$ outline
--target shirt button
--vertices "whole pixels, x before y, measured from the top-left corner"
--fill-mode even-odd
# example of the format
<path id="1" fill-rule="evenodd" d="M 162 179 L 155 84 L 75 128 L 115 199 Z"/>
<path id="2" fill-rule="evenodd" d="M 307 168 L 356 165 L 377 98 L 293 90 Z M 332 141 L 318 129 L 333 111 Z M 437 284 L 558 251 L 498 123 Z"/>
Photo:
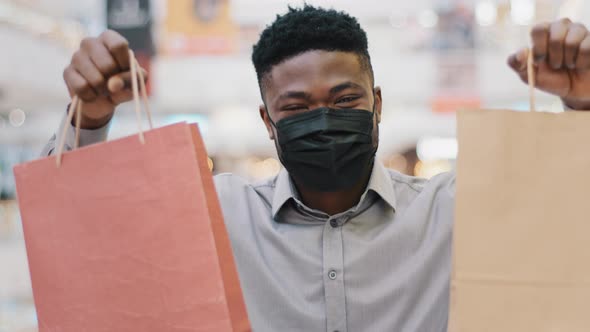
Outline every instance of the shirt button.
<path id="1" fill-rule="evenodd" d="M 334 219 L 330 221 L 330 223 L 331 227 L 336 228 L 339 226 L 337 220 Z"/>
<path id="2" fill-rule="evenodd" d="M 335 280 L 337 276 L 337 275 L 336 271 L 332 270 L 330 272 L 329 270 L 328 276 L 331 280 Z"/>

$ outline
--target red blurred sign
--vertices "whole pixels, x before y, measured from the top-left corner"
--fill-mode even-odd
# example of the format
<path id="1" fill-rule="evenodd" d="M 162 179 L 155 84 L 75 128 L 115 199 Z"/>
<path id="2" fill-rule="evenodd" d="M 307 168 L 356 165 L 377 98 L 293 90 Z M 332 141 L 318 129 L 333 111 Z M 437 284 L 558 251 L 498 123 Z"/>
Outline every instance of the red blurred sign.
<path id="1" fill-rule="evenodd" d="M 446 96 L 442 95 L 436 97 L 432 99 L 431 104 L 431 108 L 434 113 L 450 113 L 455 112 L 459 110 L 466 109 L 476 109 L 481 108 L 481 99 L 477 96 Z"/>
<path id="2" fill-rule="evenodd" d="M 435 96 L 431 102 L 433 112 L 438 113 L 450 113 L 462 109 L 476 109 L 481 107 L 481 100 L 479 94 L 477 63 L 473 52 L 468 52 L 458 51 L 456 52 L 449 51 L 436 54 L 436 92 Z"/>

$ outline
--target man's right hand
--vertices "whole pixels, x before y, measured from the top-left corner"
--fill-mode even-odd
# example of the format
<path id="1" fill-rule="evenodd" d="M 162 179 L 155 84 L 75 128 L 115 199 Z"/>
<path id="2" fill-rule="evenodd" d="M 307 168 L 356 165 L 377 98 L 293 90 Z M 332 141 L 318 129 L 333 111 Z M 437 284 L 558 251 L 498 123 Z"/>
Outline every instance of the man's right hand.
<path id="1" fill-rule="evenodd" d="M 94 38 L 85 38 L 81 43 L 80 49 L 74 53 L 71 62 L 64 71 L 63 76 L 71 97 L 76 95 L 83 101 L 81 125 L 82 129 L 95 129 L 106 125 L 112 117 L 117 105 L 132 99 L 129 49 L 127 40 L 115 31 L 107 30 L 98 37 Z M 140 69 L 146 78 L 147 74 L 144 69 Z"/>

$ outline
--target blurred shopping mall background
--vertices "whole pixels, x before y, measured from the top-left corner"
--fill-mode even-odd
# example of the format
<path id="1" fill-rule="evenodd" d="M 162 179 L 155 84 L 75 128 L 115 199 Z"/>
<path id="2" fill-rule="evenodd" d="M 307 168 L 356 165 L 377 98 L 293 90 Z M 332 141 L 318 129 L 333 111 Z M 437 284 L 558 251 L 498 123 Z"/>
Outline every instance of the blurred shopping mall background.
<path id="1" fill-rule="evenodd" d="M 262 28 L 290 4 L 299 5 L 302 1 L 262 0 L 0 0 L 0 332 L 35 331 L 36 321 L 17 206 L 12 168 L 15 164 L 37 158 L 43 145 L 56 129 L 69 100 L 62 79 L 62 72 L 83 36 L 95 36 L 108 27 L 119 31 L 128 37 L 142 63 L 150 72 L 150 100 L 157 126 L 184 120 L 200 123 L 215 173 L 233 172 L 254 180 L 276 174 L 280 167 L 274 149 L 258 116 L 259 95 L 254 72 L 249 59 L 251 48 Z M 387 166 L 408 174 L 427 177 L 452 168 L 457 152 L 454 111 L 461 108 L 505 108 L 526 110 L 528 90 L 505 65 L 507 54 L 528 43 L 528 32 L 532 24 L 564 16 L 583 21 L 590 16 L 590 2 L 582 0 L 417 0 L 409 1 L 358 0 L 307 0 L 308 3 L 346 10 L 358 18 L 368 34 L 377 84 L 383 88 L 384 105 L 379 156 Z M 120 108 L 111 128 L 111 138 L 133 134 L 136 127 L 131 109 L 127 105 Z M 561 111 L 559 100 L 540 94 L 540 102 L 546 110 Z"/>

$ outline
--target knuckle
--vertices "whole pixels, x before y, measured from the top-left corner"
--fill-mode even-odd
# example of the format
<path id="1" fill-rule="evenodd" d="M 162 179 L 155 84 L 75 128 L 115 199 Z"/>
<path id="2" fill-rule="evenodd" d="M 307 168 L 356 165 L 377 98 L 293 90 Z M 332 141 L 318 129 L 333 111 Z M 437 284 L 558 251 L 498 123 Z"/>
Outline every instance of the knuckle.
<path id="1" fill-rule="evenodd" d="M 72 60 L 71 63 L 76 66 L 76 65 L 80 64 L 83 60 L 84 55 L 81 51 L 77 50 L 72 56 Z"/>
<path id="2" fill-rule="evenodd" d="M 71 89 L 78 94 L 86 94 L 90 89 L 90 87 L 88 83 L 84 82 L 80 82 L 78 83 L 72 84 Z"/>
<path id="3" fill-rule="evenodd" d="M 580 51 L 590 51 L 590 38 L 586 38 L 581 42 L 579 47 L 580 49 Z"/>
<path id="4" fill-rule="evenodd" d="M 111 36 L 116 33 L 112 30 L 110 29 L 108 29 L 104 31 L 100 34 L 100 37 L 104 39 L 105 38 L 107 38 Z"/>
<path id="5" fill-rule="evenodd" d="M 534 37 L 543 35 L 543 34 L 547 33 L 548 30 L 550 25 L 548 22 L 544 22 L 534 26 L 531 31 L 531 35 L 534 36 Z"/>
<path id="6" fill-rule="evenodd" d="M 111 46 L 111 50 L 116 51 L 125 51 L 128 49 L 129 45 L 127 40 L 125 39 L 123 39 L 116 42 Z"/>
<path id="7" fill-rule="evenodd" d="M 586 56 L 589 56 L 590 54 L 590 45 L 586 44 L 588 45 L 581 45 L 579 50 L 579 54 Z"/>
<path id="8" fill-rule="evenodd" d="M 558 21 L 558 22 L 562 23 L 563 25 L 563 23 L 568 24 L 572 22 L 570 18 L 566 17 L 562 18 Z"/>
<path id="9" fill-rule="evenodd" d="M 573 23 L 572 25 L 572 29 L 576 29 L 577 30 L 586 32 L 587 30 L 586 26 L 584 24 L 580 23 Z"/>
<path id="10" fill-rule="evenodd" d="M 576 50 L 578 47 L 579 45 L 580 44 L 574 41 L 569 40 L 567 41 L 566 41 L 564 45 L 565 49 L 569 51 Z"/>
<path id="11" fill-rule="evenodd" d="M 108 75 L 113 74 L 116 70 L 118 66 L 115 60 L 110 54 L 106 53 L 101 53 L 100 56 L 95 56 L 92 58 L 93 62 L 100 73 L 104 75 Z"/>
<path id="12" fill-rule="evenodd" d="M 102 37 L 109 38 L 122 38 L 121 34 L 111 29 L 106 29 L 101 35 Z"/>
<path id="13" fill-rule="evenodd" d="M 120 48 L 124 48 L 128 46 L 128 41 L 120 34 L 112 30 L 106 30 L 101 34 L 101 38 L 103 38 L 103 40 L 107 40 L 109 41 L 108 46 L 109 44 L 111 49 L 116 48 L 114 49 Z"/>
<path id="14" fill-rule="evenodd" d="M 107 60 L 101 60 L 97 65 L 98 68 L 100 72 L 104 75 L 109 75 L 115 73 L 117 69 L 117 65 L 113 61 Z"/>
<path id="15" fill-rule="evenodd" d="M 551 33 L 555 33 L 555 32 L 564 30 L 566 24 L 561 20 L 557 20 L 559 21 L 555 21 L 550 24 L 548 29 Z"/>
<path id="16" fill-rule="evenodd" d="M 562 47 L 563 44 L 561 40 L 557 38 L 550 38 L 549 43 L 549 47 L 553 49 L 557 49 Z"/>
<path id="17" fill-rule="evenodd" d="M 90 84 L 94 87 L 98 87 L 102 86 L 105 82 L 104 78 L 101 76 L 97 75 L 97 76 L 90 79 L 89 80 Z"/>
<path id="18" fill-rule="evenodd" d="M 80 43 L 80 48 L 85 49 L 86 49 L 92 46 L 92 45 L 95 41 L 95 38 L 89 37 L 85 37 L 87 38 L 83 38 Z"/>

